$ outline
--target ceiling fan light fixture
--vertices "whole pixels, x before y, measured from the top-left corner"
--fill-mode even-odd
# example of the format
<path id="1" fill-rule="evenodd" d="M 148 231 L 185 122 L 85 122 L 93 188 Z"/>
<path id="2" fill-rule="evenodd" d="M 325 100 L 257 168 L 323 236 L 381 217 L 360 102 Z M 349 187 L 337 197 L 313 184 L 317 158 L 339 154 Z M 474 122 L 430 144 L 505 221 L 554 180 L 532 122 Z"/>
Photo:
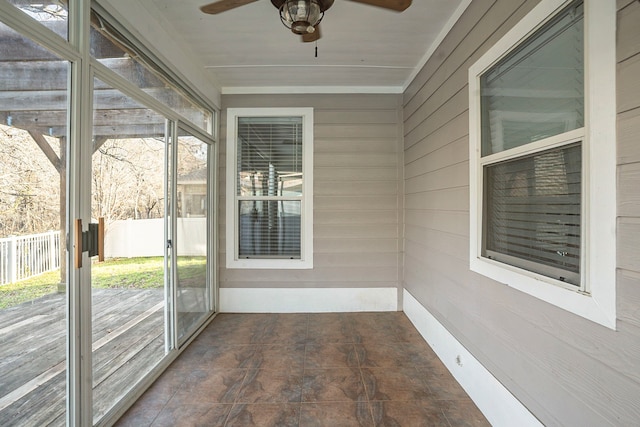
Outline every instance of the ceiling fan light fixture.
<path id="1" fill-rule="evenodd" d="M 299 35 L 310 34 L 315 31 L 315 26 L 319 24 L 323 17 L 324 13 L 318 0 L 286 0 L 281 6 L 279 10 L 282 23 L 294 33 Z"/>

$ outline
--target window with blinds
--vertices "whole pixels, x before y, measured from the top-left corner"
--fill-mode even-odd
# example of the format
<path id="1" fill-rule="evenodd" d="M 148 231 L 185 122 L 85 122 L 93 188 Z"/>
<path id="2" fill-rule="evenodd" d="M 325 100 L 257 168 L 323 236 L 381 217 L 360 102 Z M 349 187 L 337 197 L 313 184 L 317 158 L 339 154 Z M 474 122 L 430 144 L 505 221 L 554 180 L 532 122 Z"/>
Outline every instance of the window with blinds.
<path id="1" fill-rule="evenodd" d="M 469 269 L 475 273 L 602 325 L 615 329 L 616 325 L 616 146 L 616 2 L 596 0 L 540 0 L 528 12 L 506 30 L 503 36 L 489 44 L 468 69 L 469 126 Z"/>
<path id="2" fill-rule="evenodd" d="M 574 1 L 479 76 L 480 98 L 480 151 L 479 164 L 482 176 L 481 209 L 481 256 L 558 280 L 568 286 L 580 286 L 582 219 L 582 142 L 584 138 L 584 53 L 583 2 Z"/>
<path id="3" fill-rule="evenodd" d="M 238 117 L 237 126 L 237 165 L 236 186 L 238 209 L 238 258 L 278 258 L 301 259 L 301 228 L 303 185 L 303 126 L 302 117 Z"/>

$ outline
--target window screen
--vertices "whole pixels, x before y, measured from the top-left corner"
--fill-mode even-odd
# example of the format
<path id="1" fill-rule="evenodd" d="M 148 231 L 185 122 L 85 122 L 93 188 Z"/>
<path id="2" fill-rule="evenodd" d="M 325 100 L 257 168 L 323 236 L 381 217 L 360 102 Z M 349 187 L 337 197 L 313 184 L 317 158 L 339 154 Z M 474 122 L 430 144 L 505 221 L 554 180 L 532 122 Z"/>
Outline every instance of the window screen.
<path id="1" fill-rule="evenodd" d="M 486 215 L 484 256 L 512 265 L 543 274 L 573 284 L 579 285 L 580 265 L 581 218 L 581 144 L 577 144 L 557 149 L 549 150 L 532 155 L 486 166 L 484 170 L 485 188 L 485 211 Z"/>
<path id="2" fill-rule="evenodd" d="M 238 254 L 239 258 L 278 258 L 301 259 L 301 221 L 303 184 L 303 146 L 302 117 L 239 117 L 237 125 L 237 190 L 239 219 L 238 224 L 239 237 Z"/>

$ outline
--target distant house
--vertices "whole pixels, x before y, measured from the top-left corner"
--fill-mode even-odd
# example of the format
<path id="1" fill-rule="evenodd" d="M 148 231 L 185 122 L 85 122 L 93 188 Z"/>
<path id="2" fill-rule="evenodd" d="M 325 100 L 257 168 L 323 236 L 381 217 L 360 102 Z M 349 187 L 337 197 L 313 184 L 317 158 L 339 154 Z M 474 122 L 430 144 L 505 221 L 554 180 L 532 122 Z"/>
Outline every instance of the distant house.
<path id="1" fill-rule="evenodd" d="M 204 168 L 194 170 L 186 174 L 178 176 L 177 187 L 177 199 L 178 217 L 206 217 L 206 196 L 207 186 L 206 184 L 207 170 Z"/>

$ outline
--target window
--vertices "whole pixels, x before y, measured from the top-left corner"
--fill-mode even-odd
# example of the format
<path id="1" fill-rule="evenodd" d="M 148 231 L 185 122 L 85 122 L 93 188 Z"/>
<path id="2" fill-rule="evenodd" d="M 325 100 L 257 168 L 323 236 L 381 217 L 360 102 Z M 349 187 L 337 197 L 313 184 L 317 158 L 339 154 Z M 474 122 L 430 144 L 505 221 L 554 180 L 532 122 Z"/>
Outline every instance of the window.
<path id="1" fill-rule="evenodd" d="M 43 1 L 41 0 L 36 2 L 25 0 L 9 0 L 9 3 L 13 5 L 18 9 L 38 22 L 45 27 L 67 40 L 68 39 L 69 15 L 68 1 L 61 1 L 57 0 Z"/>
<path id="2" fill-rule="evenodd" d="M 211 133 L 213 121 L 213 112 L 206 107 L 206 101 L 199 102 L 197 94 L 184 85 L 167 70 L 160 61 L 155 61 L 152 56 L 141 43 L 137 43 L 132 35 L 114 20 L 105 19 L 106 13 L 92 8 L 91 15 L 90 41 L 90 50 L 91 56 L 115 73 L 137 86 L 147 94 L 186 119 L 205 132 Z"/>
<path id="3" fill-rule="evenodd" d="M 471 207 L 470 239 L 470 266 L 472 270 L 599 323 L 615 328 L 615 58 L 611 53 L 615 51 L 615 9 L 596 1 L 567 1 L 558 5 L 558 1 L 544 0 L 513 29 L 469 69 L 470 107 L 470 185 Z M 592 17 L 598 17 L 598 25 L 591 25 Z"/>
<path id="4" fill-rule="evenodd" d="M 290 109 L 228 109 L 227 126 L 227 218 L 234 218 L 227 222 L 227 268 L 312 268 L 313 223 L 312 214 L 313 110 L 309 108 Z"/>

